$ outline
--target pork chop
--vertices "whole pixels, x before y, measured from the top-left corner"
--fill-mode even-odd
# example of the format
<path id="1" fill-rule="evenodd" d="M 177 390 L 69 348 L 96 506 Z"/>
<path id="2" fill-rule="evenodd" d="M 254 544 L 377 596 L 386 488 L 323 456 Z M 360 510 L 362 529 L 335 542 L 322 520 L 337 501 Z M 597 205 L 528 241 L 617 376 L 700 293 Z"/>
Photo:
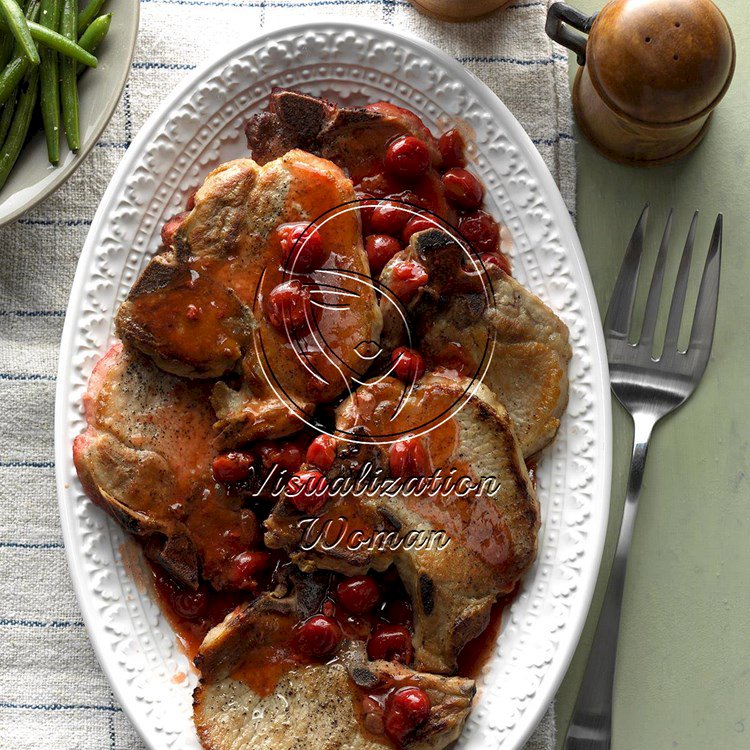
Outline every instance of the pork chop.
<path id="1" fill-rule="evenodd" d="M 418 673 L 402 665 L 383 661 L 368 661 L 363 642 L 344 640 L 337 654 L 326 663 L 300 661 L 286 652 L 293 625 L 319 608 L 320 578 L 296 574 L 291 591 L 266 594 L 233 612 L 205 638 L 196 661 L 203 674 L 194 696 L 194 721 L 203 746 L 211 750 L 380 750 L 389 744 L 369 706 L 378 710 L 377 698 L 384 702 L 389 690 L 406 685 L 418 687 L 426 691 L 431 705 L 429 718 L 405 739 L 401 746 L 410 750 L 439 750 L 457 738 L 468 715 L 475 690 L 473 680 Z"/>
<path id="2" fill-rule="evenodd" d="M 466 250 L 447 234 L 436 228 L 412 235 L 410 245 L 385 266 L 379 281 L 386 287 L 393 288 L 393 270 L 404 260 L 416 261 L 427 269 L 430 280 L 405 307 L 411 338 L 419 342 L 420 352 L 434 364 L 449 364 L 459 351 L 466 374 L 479 378 L 499 399 L 507 409 L 524 456 L 528 458 L 543 449 L 555 436 L 568 399 L 568 366 L 571 356 L 567 327 L 548 306 L 498 267 L 491 265 L 484 269 L 472 265 Z M 402 315 L 384 294 L 381 301 L 384 323 L 382 347 L 386 352 L 404 343 L 406 334 Z"/>
<path id="3" fill-rule="evenodd" d="M 262 164 L 277 158 L 293 148 L 300 148 L 328 159 L 341 166 L 359 188 L 376 197 L 400 195 L 407 202 L 419 204 L 450 221 L 456 216 L 446 200 L 438 169 L 441 159 L 437 141 L 418 116 L 408 110 L 388 102 L 375 102 L 363 107 L 339 107 L 329 101 L 299 92 L 277 88 L 271 94 L 268 110 L 252 117 L 245 126 L 248 146 L 255 160 Z M 425 144 L 430 152 L 430 166 L 420 178 L 412 183 L 405 194 L 403 187 L 383 173 L 383 159 L 389 143 L 399 136 L 416 136 Z"/>
<path id="4" fill-rule="evenodd" d="M 199 737 L 205 750 L 384 750 L 387 738 L 367 730 L 360 706 L 365 689 L 382 689 L 389 684 L 406 684 L 421 688 L 427 693 L 432 708 L 429 720 L 400 746 L 406 750 L 440 750 L 458 738 L 470 710 L 475 688 L 472 680 L 415 672 L 402 666 L 383 661 L 367 662 L 361 645 L 354 644 L 335 661 L 327 664 L 308 665 L 288 672 L 280 678 L 272 694 L 261 695 L 244 681 L 228 677 L 214 683 L 202 683 L 194 694 L 194 718 Z"/>
<path id="5" fill-rule="evenodd" d="M 163 372 L 145 356 L 117 342 L 94 367 L 84 399 L 87 429 L 75 439 L 73 448 L 74 464 L 87 495 L 144 544 L 145 552 L 185 585 L 197 588 L 200 572 L 221 587 L 221 572 L 226 562 L 222 551 L 221 534 L 227 527 L 235 530 L 240 546 L 251 547 L 258 539 L 258 525 L 252 511 L 242 509 L 240 499 L 232 497 L 212 480 L 211 461 L 215 453 L 214 414 L 209 402 L 210 384 L 198 381 L 188 381 Z"/>
<path id="6" fill-rule="evenodd" d="M 122 339 L 152 357 L 160 367 L 172 373 L 197 378 L 215 378 L 235 370 L 240 376 L 238 384 L 216 383 L 211 397 L 217 414 L 218 440 L 224 447 L 259 438 L 280 437 L 300 429 L 302 422 L 289 414 L 310 418 L 315 405 L 334 399 L 370 366 L 359 345 L 371 346 L 380 338 L 381 318 L 373 290 L 360 279 L 370 275 L 357 215 L 349 211 L 330 211 L 355 198 L 351 182 L 334 163 L 295 149 L 261 167 L 249 158 L 226 163 L 211 173 L 195 196 L 195 205 L 174 235 L 174 243 L 151 261 L 117 314 L 117 330 Z M 311 222 L 328 212 L 317 227 L 326 257 L 321 267 L 301 275 L 288 268 L 288 256 L 277 228 L 290 222 Z M 282 283 L 298 285 L 299 299 L 309 305 L 301 331 L 287 324 L 288 308 L 281 307 L 283 320 L 273 320 L 271 292 Z"/>
<path id="7" fill-rule="evenodd" d="M 279 501 L 265 523 L 267 547 L 284 549 L 303 570 L 328 569 L 351 575 L 395 565 L 413 603 L 415 664 L 416 669 L 448 674 L 456 669 L 457 656 L 466 643 L 480 634 L 487 626 L 492 605 L 501 594 L 509 593 L 536 557 L 539 506 L 507 412 L 494 395 L 479 383 L 427 374 L 411 388 L 389 377 L 367 382 L 337 409 L 336 430 L 340 438 L 336 463 L 329 474 L 330 499 L 316 515 L 319 529 L 334 529 L 321 540 L 310 535 L 309 513 L 298 511 L 288 497 Z M 428 476 L 439 469 L 442 477 L 452 476 L 455 482 L 438 484 L 439 492 L 416 492 L 406 484 L 359 495 L 349 487 L 337 493 L 336 478 L 355 475 L 367 463 L 384 476 L 394 476 L 394 446 L 406 442 L 427 455 L 419 475 Z M 377 539 L 396 532 L 404 544 L 349 545 L 355 531 L 361 539 Z M 444 546 L 435 532 L 444 532 L 449 542 Z M 414 535 L 421 532 L 420 544 Z"/>

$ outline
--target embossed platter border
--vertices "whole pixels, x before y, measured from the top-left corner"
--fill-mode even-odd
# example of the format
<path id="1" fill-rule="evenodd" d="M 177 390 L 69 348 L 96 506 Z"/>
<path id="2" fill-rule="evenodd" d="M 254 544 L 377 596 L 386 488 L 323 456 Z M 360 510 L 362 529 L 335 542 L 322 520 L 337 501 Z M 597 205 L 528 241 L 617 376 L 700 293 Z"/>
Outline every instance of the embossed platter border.
<path id="1" fill-rule="evenodd" d="M 72 440 L 84 427 L 81 399 L 93 364 L 113 338 L 113 313 L 158 244 L 159 227 L 214 165 L 245 153 L 241 124 L 248 115 L 264 107 L 273 85 L 290 86 L 352 105 L 383 98 L 419 111 L 434 131 L 461 117 L 476 131 L 474 166 L 486 182 L 489 206 L 513 234 L 515 275 L 563 316 L 570 329 L 574 353 L 570 374 L 570 403 L 556 442 L 546 450 L 538 466 L 538 485 L 543 514 L 539 554 L 505 620 L 494 653 L 480 677 L 478 698 L 458 748 L 521 748 L 540 719 L 568 667 L 587 614 L 599 567 L 608 517 L 611 458 L 610 400 L 605 352 L 596 302 L 582 251 L 569 215 L 551 176 L 527 135 L 500 100 L 456 61 L 424 41 L 383 28 L 349 22 L 323 22 L 274 30 L 243 44 L 195 72 L 162 103 L 137 136 L 115 174 L 96 213 L 78 265 L 62 338 L 56 405 L 56 472 L 61 521 L 73 581 L 92 644 L 118 699 L 149 748 L 199 748 L 191 720 L 191 692 L 196 679 L 171 630 L 147 592 L 131 576 L 133 564 L 124 565 L 124 534 L 84 497 L 71 457 Z"/>

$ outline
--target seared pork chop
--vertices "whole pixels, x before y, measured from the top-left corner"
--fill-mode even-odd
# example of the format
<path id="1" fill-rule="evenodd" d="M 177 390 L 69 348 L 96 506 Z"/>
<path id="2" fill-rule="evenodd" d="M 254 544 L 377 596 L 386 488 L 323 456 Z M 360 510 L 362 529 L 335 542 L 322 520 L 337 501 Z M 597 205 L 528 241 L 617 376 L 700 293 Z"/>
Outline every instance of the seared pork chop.
<path id="1" fill-rule="evenodd" d="M 541 300 L 496 266 L 490 265 L 484 272 L 478 265 L 473 267 L 465 250 L 444 232 L 434 229 L 413 235 L 409 246 L 386 265 L 379 281 L 388 288 L 393 286 L 393 270 L 404 260 L 416 261 L 427 269 L 430 280 L 405 307 L 411 338 L 418 341 L 420 352 L 435 364 L 449 364 L 459 351 L 466 373 L 481 380 L 499 399 L 507 409 L 524 456 L 528 458 L 542 449 L 554 438 L 567 403 L 568 391 L 567 369 L 571 356 L 567 327 Z M 384 295 L 381 304 L 384 318 L 383 349 L 387 352 L 406 341 L 402 317 Z"/>
<path id="2" fill-rule="evenodd" d="M 360 189 L 376 197 L 401 195 L 407 202 L 420 204 L 448 220 L 454 219 L 454 212 L 446 200 L 442 182 L 436 168 L 440 165 L 440 154 L 436 139 L 414 113 L 387 102 L 378 102 L 355 108 L 338 107 L 328 101 L 291 90 L 275 89 L 271 95 L 268 110 L 252 117 L 245 126 L 248 146 L 255 160 L 261 164 L 277 158 L 291 149 L 300 148 L 331 160 L 343 168 Z M 382 172 L 383 159 L 388 145 L 393 139 L 407 135 L 418 137 L 429 149 L 431 166 L 402 194 L 404 187 Z"/>
<path id="3" fill-rule="evenodd" d="M 336 429 L 340 437 L 337 460 L 328 476 L 332 496 L 317 514 L 319 530 L 330 520 L 328 536 L 311 546 L 307 512 L 300 513 L 288 498 L 280 500 L 265 523 L 267 547 L 284 549 L 303 570 L 328 569 L 351 575 L 395 564 L 413 603 L 415 628 L 415 668 L 444 674 L 454 671 L 461 648 L 486 628 L 492 606 L 500 594 L 509 593 L 536 557 L 539 506 L 507 412 L 494 395 L 481 384 L 427 374 L 410 389 L 390 377 L 366 383 L 337 409 Z M 437 483 L 438 492 L 416 491 L 407 484 L 388 493 L 377 491 L 370 494 L 335 493 L 335 477 L 352 476 L 366 463 L 392 477 L 399 468 L 394 456 L 403 445 L 411 446 L 403 468 L 407 475 L 429 476 L 439 469 L 442 477 L 453 476 L 454 482 Z M 366 540 L 395 531 L 405 542 L 400 547 L 346 544 L 354 531 Z M 447 546 L 433 533 L 431 546 L 424 543 L 431 531 L 447 534 Z M 408 544 L 409 535 L 422 531 L 422 544 Z"/>
<path id="4" fill-rule="evenodd" d="M 74 440 L 73 455 L 78 475 L 88 496 L 143 542 L 147 554 L 166 568 L 176 578 L 190 587 L 198 587 L 199 571 L 221 588 L 221 572 L 226 562 L 222 553 L 221 534 L 227 528 L 235 529 L 239 543 L 249 547 L 259 540 L 256 516 L 214 482 L 211 473 L 215 417 L 209 401 L 210 385 L 199 381 L 187 381 L 165 373 L 144 356 L 117 343 L 97 364 L 90 379 L 84 402 L 88 428 Z"/>
<path id="5" fill-rule="evenodd" d="M 286 645 L 290 639 L 294 625 L 321 610 L 331 573 L 303 573 L 287 564 L 272 590 L 260 595 L 253 601 L 240 606 L 228 614 L 224 620 L 209 631 L 201 644 L 195 661 L 204 682 L 215 682 L 230 676 L 244 661 L 248 666 L 251 661 L 261 673 L 263 660 L 268 656 L 270 649 Z M 284 660 L 277 658 L 275 663 L 279 664 Z"/>
<path id="6" fill-rule="evenodd" d="M 363 642 L 344 641 L 333 659 L 324 664 L 301 660 L 287 651 L 294 625 L 319 607 L 321 589 L 319 576 L 294 575 L 294 589 L 266 594 L 234 611 L 208 634 L 196 659 L 203 676 L 194 696 L 194 719 L 199 736 L 206 750 L 381 750 L 389 745 L 374 714 L 368 715 L 368 705 L 377 709 L 377 696 L 384 702 L 390 690 L 407 685 L 421 688 L 427 693 L 431 706 L 428 720 L 407 736 L 401 746 L 410 750 L 439 750 L 457 738 L 468 715 L 475 690 L 473 680 L 418 673 L 402 665 L 383 661 L 368 661 Z"/>
<path id="7" fill-rule="evenodd" d="M 415 686 L 427 692 L 431 706 L 430 718 L 400 746 L 406 750 L 440 750 L 458 738 L 469 713 L 475 689 L 472 680 L 416 672 L 400 665 L 383 661 L 367 662 L 362 644 L 352 644 L 336 661 L 326 664 L 307 665 L 291 670 L 279 678 L 272 693 L 264 695 L 257 692 L 244 681 L 228 677 L 214 683 L 202 683 L 194 694 L 194 718 L 198 734 L 206 750 L 381 750 L 388 745 L 384 736 L 368 731 L 361 705 L 365 690 L 381 690 L 392 684 Z"/>
<path id="8" fill-rule="evenodd" d="M 117 313 L 117 330 L 122 339 L 149 355 L 166 371 L 191 377 L 218 377 L 234 369 L 241 375 L 239 389 L 219 382 L 211 395 L 218 419 L 219 443 L 228 446 L 253 439 L 285 436 L 303 425 L 289 414 L 310 417 L 315 404 L 333 400 L 370 366 L 360 345 L 370 347 L 380 338 L 381 318 L 373 290 L 359 280 L 370 275 L 357 214 L 344 211 L 328 214 L 317 227 L 326 257 L 321 267 L 304 274 L 293 273 L 278 227 L 291 222 L 309 222 L 355 198 L 351 182 L 335 164 L 296 149 L 261 167 L 249 158 L 228 162 L 211 173 L 195 196 L 195 206 L 175 233 L 173 245 L 153 259 Z M 272 291 L 283 283 L 294 285 L 301 306 L 307 305 L 300 330 L 288 317 L 296 302 L 285 302 L 276 309 L 281 320 L 274 319 Z"/>

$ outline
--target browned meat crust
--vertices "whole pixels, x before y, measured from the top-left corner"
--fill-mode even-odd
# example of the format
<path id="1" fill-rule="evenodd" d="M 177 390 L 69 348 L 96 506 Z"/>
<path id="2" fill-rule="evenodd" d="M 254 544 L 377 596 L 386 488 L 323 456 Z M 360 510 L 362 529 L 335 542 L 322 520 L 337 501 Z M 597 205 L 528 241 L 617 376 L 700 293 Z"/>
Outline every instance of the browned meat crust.
<path id="1" fill-rule="evenodd" d="M 152 357 L 163 370 L 190 377 L 214 378 L 234 370 L 239 376 L 239 388 L 220 382 L 213 388 L 212 401 L 217 414 L 218 442 L 224 448 L 255 439 L 281 437 L 301 429 L 303 422 L 290 415 L 311 414 L 315 405 L 335 399 L 368 364 L 356 347 L 363 341 L 378 341 L 382 321 L 373 289 L 357 280 L 369 274 L 358 218 L 348 211 L 329 216 L 319 231 L 329 257 L 323 269 L 311 274 L 310 287 L 315 297 L 316 330 L 293 335 L 270 324 L 265 303 L 273 287 L 288 279 L 283 269 L 284 254 L 275 228 L 292 221 L 311 221 L 355 197 L 351 181 L 333 163 L 295 149 L 262 167 L 250 159 L 235 160 L 212 171 L 196 195 L 195 206 L 175 233 L 174 244 L 152 260 L 117 313 L 117 330 L 123 340 Z M 346 307 L 335 304 L 345 297 Z"/>
<path id="2" fill-rule="evenodd" d="M 473 680 L 420 673 L 399 664 L 382 661 L 368 661 L 363 642 L 344 642 L 333 660 L 325 664 L 300 664 L 284 672 L 270 690 L 263 690 L 230 674 L 243 657 L 276 642 L 290 631 L 278 622 L 295 621 L 318 608 L 314 600 L 320 592 L 318 584 L 309 576 L 295 574 L 291 589 L 265 595 L 231 614 L 207 635 L 198 658 L 203 677 L 194 695 L 194 721 L 203 746 L 209 750 L 354 750 L 380 750 L 388 744 L 383 736 L 372 734 L 363 723 L 361 704 L 366 693 L 406 684 L 419 687 L 427 693 L 431 704 L 430 718 L 412 734 L 404 745 L 405 750 L 440 750 L 458 737 L 470 710 L 475 688 Z"/>
<path id="3" fill-rule="evenodd" d="M 449 421 L 424 435 L 434 469 L 458 468 L 458 476 L 494 479 L 496 483 L 461 499 L 453 491 L 436 496 L 409 497 L 404 491 L 391 497 L 386 494 L 335 497 L 317 514 L 321 524 L 344 517 L 350 521 L 346 532 L 363 531 L 365 538 L 395 530 L 403 537 L 413 530 L 448 531 L 448 546 L 382 548 L 342 544 L 310 547 L 310 537 L 301 521 L 307 515 L 296 511 L 290 501 L 281 499 L 265 523 L 265 543 L 272 548 L 283 548 L 303 570 L 328 569 L 350 574 L 383 569 L 395 564 L 413 602 L 415 623 L 415 668 L 442 673 L 452 673 L 462 647 L 486 628 L 492 605 L 500 594 L 509 593 L 536 557 L 539 506 L 507 413 L 490 391 L 480 385 Z M 460 403 L 469 383 L 426 375 L 407 396 L 398 421 L 387 421 L 388 428 L 413 434 L 435 414 Z M 388 379 L 367 383 L 337 409 L 337 430 L 349 433 L 356 423 L 370 436 L 377 437 L 377 423 L 368 405 L 373 403 L 382 418 L 400 402 L 404 385 Z M 375 453 L 379 465 L 388 467 L 388 446 L 342 447 L 330 477 L 352 470 Z"/>
<path id="4" fill-rule="evenodd" d="M 380 151 L 391 138 L 401 135 L 418 135 L 431 149 L 433 163 L 439 163 L 439 152 L 434 138 L 411 112 L 382 101 L 367 107 L 341 108 L 325 100 L 294 91 L 277 88 L 271 94 L 268 110 L 249 119 L 245 127 L 248 146 L 255 160 L 262 164 L 279 157 L 295 147 L 330 159 L 342 167 L 355 171 L 354 162 L 382 158 Z"/>
<path id="5" fill-rule="evenodd" d="M 187 491 L 191 481 L 188 468 L 183 463 L 188 457 L 200 460 L 200 454 L 205 452 L 204 467 L 210 458 L 213 415 L 205 406 L 208 392 L 205 386 L 188 384 L 162 372 L 141 355 L 125 349 L 118 343 L 99 361 L 91 377 L 85 400 L 88 429 L 74 441 L 74 460 L 79 477 L 88 496 L 108 512 L 130 533 L 147 541 L 146 551 L 177 578 L 194 587 L 198 582 L 198 555 L 187 528 L 170 508 L 180 491 Z M 167 410 L 172 412 L 169 419 L 155 420 L 148 416 L 160 413 L 165 417 Z"/>
<path id="6" fill-rule="evenodd" d="M 197 588 L 200 574 L 222 587 L 225 562 L 219 542 L 222 531 L 230 527 L 249 545 L 258 541 L 258 524 L 252 511 L 242 509 L 240 499 L 225 492 L 212 478 L 211 463 L 215 450 L 214 414 L 209 401 L 210 385 L 200 381 L 188 381 L 166 373 L 140 353 L 116 343 L 99 362 L 91 375 L 85 401 L 88 429 L 74 440 L 73 454 L 77 472 L 88 496 L 117 520 L 130 533 L 142 540 L 146 554 L 167 569 L 179 582 Z"/>
<path id="7" fill-rule="evenodd" d="M 446 233 L 433 229 L 413 235 L 409 247 L 385 266 L 380 282 L 390 287 L 393 267 L 401 260 L 415 260 L 427 268 L 430 280 L 406 307 L 412 338 L 419 341 L 420 351 L 431 360 L 439 361 L 442 353 L 459 344 L 470 361 L 471 374 L 479 377 L 508 410 L 524 456 L 528 458 L 544 448 L 555 436 L 568 401 L 568 365 L 572 354 L 566 326 L 542 301 L 497 267 L 491 265 L 486 272 L 466 271 L 467 254 Z M 382 345 L 386 353 L 404 342 L 403 321 L 384 297 L 381 303 L 384 322 Z"/>

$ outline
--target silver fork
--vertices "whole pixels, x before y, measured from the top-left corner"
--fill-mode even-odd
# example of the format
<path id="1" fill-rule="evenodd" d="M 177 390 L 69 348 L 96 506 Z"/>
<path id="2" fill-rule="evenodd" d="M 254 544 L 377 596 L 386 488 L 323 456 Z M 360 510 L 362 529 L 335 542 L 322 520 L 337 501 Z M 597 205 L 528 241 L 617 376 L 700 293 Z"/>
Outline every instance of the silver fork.
<path id="1" fill-rule="evenodd" d="M 693 393 L 705 370 L 712 346 L 718 301 L 723 223 L 722 215 L 718 215 L 702 277 L 688 347 L 684 352 L 677 348 L 686 295 L 698 215 L 694 214 L 680 264 L 669 311 L 664 348 L 658 359 L 652 356 L 655 329 L 662 288 L 672 222 L 670 211 L 652 277 L 639 339 L 634 345 L 628 342 L 648 213 L 648 204 L 644 209 L 630 242 L 618 276 L 605 320 L 604 330 L 607 347 L 612 391 L 634 421 L 634 443 L 624 511 L 616 552 L 590 654 L 564 745 L 565 750 L 609 750 L 611 742 L 612 694 L 624 580 L 650 436 L 656 423 L 683 404 Z"/>

